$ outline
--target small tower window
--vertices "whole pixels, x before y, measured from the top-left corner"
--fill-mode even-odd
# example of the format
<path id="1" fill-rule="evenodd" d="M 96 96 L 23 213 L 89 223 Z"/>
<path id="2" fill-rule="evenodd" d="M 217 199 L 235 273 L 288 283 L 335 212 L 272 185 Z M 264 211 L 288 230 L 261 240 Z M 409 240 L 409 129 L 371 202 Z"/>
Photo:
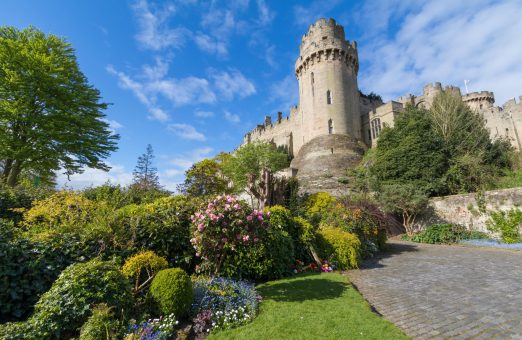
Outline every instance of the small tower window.
<path id="1" fill-rule="evenodd" d="M 333 123 L 332 119 L 329 119 L 328 122 L 328 133 L 331 134 L 333 133 Z"/>
<path id="2" fill-rule="evenodd" d="M 375 118 L 375 119 L 371 121 L 371 139 L 375 139 L 379 136 L 381 129 L 381 125 L 380 118 Z"/>
<path id="3" fill-rule="evenodd" d="M 328 106 L 330 104 L 332 104 L 332 100 L 331 91 L 329 90 L 327 90 L 326 95 L 327 102 Z"/>
<path id="4" fill-rule="evenodd" d="M 311 72 L 311 82 L 312 96 L 314 96 L 314 74 L 315 73 Z"/>

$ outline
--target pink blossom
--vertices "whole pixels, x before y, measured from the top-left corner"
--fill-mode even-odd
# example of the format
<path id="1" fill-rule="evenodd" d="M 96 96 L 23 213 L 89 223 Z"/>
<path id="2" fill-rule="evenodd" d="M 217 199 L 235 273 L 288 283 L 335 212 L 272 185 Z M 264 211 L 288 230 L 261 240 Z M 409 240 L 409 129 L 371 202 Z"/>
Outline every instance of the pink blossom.
<path id="1" fill-rule="evenodd" d="M 244 237 L 243 235 L 243 241 L 247 242 L 250 238 L 250 236 L 249 235 L 245 235 Z"/>
<path id="2" fill-rule="evenodd" d="M 196 244 L 197 242 L 196 238 L 191 238 L 190 242 L 193 244 Z"/>
<path id="3" fill-rule="evenodd" d="M 266 214 L 267 217 L 270 217 L 271 213 L 270 211 L 267 211 Z"/>
<path id="4" fill-rule="evenodd" d="M 207 207 L 209 209 L 210 209 L 214 208 L 214 204 L 213 203 L 209 203 Z"/>
<path id="5" fill-rule="evenodd" d="M 263 216 L 262 215 L 258 215 L 257 218 L 259 221 L 263 221 Z"/>
<path id="6" fill-rule="evenodd" d="M 240 240 L 241 239 L 241 235 L 239 234 L 236 235 L 237 240 Z"/>
<path id="7" fill-rule="evenodd" d="M 230 204 L 225 204 L 225 208 L 224 206 L 225 211 L 229 211 L 231 207 Z"/>
<path id="8" fill-rule="evenodd" d="M 232 196 L 227 196 L 226 201 L 228 203 L 232 203 L 234 200 Z"/>
<path id="9" fill-rule="evenodd" d="M 199 232 L 203 232 L 203 231 L 205 227 L 206 226 L 202 223 L 200 223 L 197 228 Z"/>
<path id="10" fill-rule="evenodd" d="M 253 217 L 252 215 L 248 215 L 247 217 L 247 221 L 252 221 Z"/>
<path id="11" fill-rule="evenodd" d="M 195 256 L 198 257 L 200 257 L 200 253 L 198 252 L 196 252 Z"/>

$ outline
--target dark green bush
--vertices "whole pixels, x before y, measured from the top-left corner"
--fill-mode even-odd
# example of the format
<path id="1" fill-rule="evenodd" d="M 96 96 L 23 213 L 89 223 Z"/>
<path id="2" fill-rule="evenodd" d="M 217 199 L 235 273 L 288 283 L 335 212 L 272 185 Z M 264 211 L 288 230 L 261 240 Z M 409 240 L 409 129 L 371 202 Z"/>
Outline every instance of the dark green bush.
<path id="1" fill-rule="evenodd" d="M 286 231 L 279 228 L 268 227 L 270 228 L 259 233 L 260 241 L 254 244 L 244 245 L 239 245 L 237 251 L 226 258 L 223 264 L 221 272 L 223 276 L 251 280 L 265 280 L 281 278 L 290 274 L 295 260 L 293 240 Z"/>
<path id="2" fill-rule="evenodd" d="M 272 229 L 277 228 L 286 231 L 292 240 L 294 251 L 294 258 L 308 263 L 311 259 L 307 244 L 303 240 L 303 233 L 308 232 L 302 229 L 302 224 L 295 220 L 289 210 L 281 206 L 276 205 L 269 208 L 266 210 L 271 214 L 268 223 Z"/>
<path id="3" fill-rule="evenodd" d="M 92 314 L 89 318 L 83 325 L 81 328 L 79 339 L 82 340 L 114 340 L 122 338 L 124 330 L 120 322 L 115 318 L 111 308 L 104 304 L 100 304 L 92 308 Z"/>
<path id="4" fill-rule="evenodd" d="M 179 318 L 187 317 L 190 311 L 193 295 L 191 279 L 186 272 L 179 268 L 171 268 L 159 271 L 155 278 L 153 280 L 150 289 L 151 295 L 158 305 L 160 310 L 163 315 L 168 315 L 172 313 Z"/>
<path id="5" fill-rule="evenodd" d="M 32 240 L 21 236 L 19 230 L 13 227 L 12 223 L 0 219 L 0 299 L 1 303 L 0 314 L 0 322 L 24 320 L 31 314 L 34 305 L 42 294 L 50 288 L 63 269 L 73 263 L 84 261 L 96 253 L 96 244 L 90 244 L 82 241 L 77 235 L 69 234 L 56 235 L 44 240 Z"/>
<path id="6" fill-rule="evenodd" d="M 8 219 L 18 223 L 22 217 L 22 212 L 14 210 L 12 209 L 27 209 L 31 207 L 33 201 L 44 197 L 49 194 L 49 190 L 20 186 L 13 188 L 7 186 L 0 183 L 0 218 Z"/>
<path id="7" fill-rule="evenodd" d="M 105 302 L 114 312 L 118 319 L 124 320 L 131 311 L 133 303 L 130 287 L 127 280 L 120 271 L 118 266 L 112 262 L 94 259 L 88 262 L 73 264 L 64 270 L 53 284 L 50 290 L 43 295 L 35 306 L 35 310 L 29 321 L 41 338 L 64 338 L 77 336 L 80 328 L 91 315 L 91 306 Z"/>
<path id="8" fill-rule="evenodd" d="M 461 240 L 468 239 L 482 239 L 487 238 L 487 235 L 483 233 L 475 231 L 468 231 L 463 225 L 443 224 L 434 224 L 423 231 L 411 237 L 410 240 L 415 242 L 433 244 L 448 244 L 457 243 Z"/>

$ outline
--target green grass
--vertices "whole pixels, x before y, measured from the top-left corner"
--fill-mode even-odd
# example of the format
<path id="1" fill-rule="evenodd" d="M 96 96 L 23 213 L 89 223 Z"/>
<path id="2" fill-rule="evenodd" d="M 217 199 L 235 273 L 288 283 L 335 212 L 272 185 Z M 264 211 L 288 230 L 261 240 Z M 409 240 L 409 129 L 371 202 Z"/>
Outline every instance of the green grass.
<path id="1" fill-rule="evenodd" d="M 516 171 L 512 171 L 508 172 L 505 176 L 500 177 L 496 180 L 494 184 L 490 189 L 490 190 L 497 189 L 504 189 L 511 188 L 522 187 L 522 170 L 518 170 Z"/>
<path id="2" fill-rule="evenodd" d="M 252 323 L 235 329 L 217 332 L 207 339 L 408 339 L 396 326 L 372 312 L 369 305 L 362 297 L 347 281 L 347 277 L 336 273 L 323 273 L 321 274 L 308 274 L 286 279 L 269 282 L 259 286 L 258 290 L 263 297 L 259 315 Z"/>

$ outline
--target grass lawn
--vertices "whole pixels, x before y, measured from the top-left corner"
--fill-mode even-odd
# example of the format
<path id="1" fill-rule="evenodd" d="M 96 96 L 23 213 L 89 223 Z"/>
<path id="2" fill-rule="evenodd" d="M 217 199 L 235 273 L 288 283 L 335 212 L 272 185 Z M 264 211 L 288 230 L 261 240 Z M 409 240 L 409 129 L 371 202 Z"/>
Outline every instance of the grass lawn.
<path id="1" fill-rule="evenodd" d="M 263 297 L 259 315 L 249 324 L 235 329 L 216 332 L 207 339 L 407 339 L 400 329 L 372 312 L 369 305 L 362 297 L 347 281 L 347 277 L 336 273 L 315 273 L 302 275 L 287 279 L 268 282 L 259 286 L 258 290 Z"/>

